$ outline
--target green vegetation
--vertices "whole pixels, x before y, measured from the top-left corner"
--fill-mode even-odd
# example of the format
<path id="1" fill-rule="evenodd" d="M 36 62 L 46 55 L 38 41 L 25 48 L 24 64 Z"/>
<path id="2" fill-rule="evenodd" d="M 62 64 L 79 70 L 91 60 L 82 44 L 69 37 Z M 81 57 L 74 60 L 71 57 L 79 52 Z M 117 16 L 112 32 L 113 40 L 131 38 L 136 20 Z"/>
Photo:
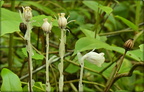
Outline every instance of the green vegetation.
<path id="1" fill-rule="evenodd" d="M 144 37 L 144 9 L 144 2 L 139 0 L 127 0 L 129 1 L 121 0 L 53 0 L 26 0 L 28 1 L 20 0 L 4 0 L 0 2 L 1 8 L 1 22 L 0 45 L 0 91 L 31 91 L 29 92 L 36 91 L 45 92 L 46 90 L 50 90 L 53 92 L 57 92 L 62 89 L 65 92 L 77 92 L 81 90 L 85 92 L 140 92 L 144 91 Z M 20 15 L 19 10 L 21 11 L 23 17 L 23 11 L 22 7 L 25 7 L 28 6 L 32 9 L 32 17 L 29 21 L 21 19 Z M 103 53 L 105 60 L 101 67 L 95 65 L 97 61 L 98 56 L 96 57 L 93 56 L 91 57 L 87 55 L 90 51 L 98 53 Z M 25 38 L 25 33 L 20 31 L 19 26 L 23 22 L 29 28 L 25 30 L 30 30 L 30 38 Z M 45 32 L 42 26 L 45 18 L 47 18 L 50 26 L 52 22 L 52 28 L 49 28 L 49 32 Z M 79 87 L 80 74 L 81 76 L 82 87 Z M 30 70 L 33 66 L 33 75 L 30 74 Z M 30 62 L 32 62 L 32 67 L 28 67 Z M 78 57 L 77 54 L 79 53 L 83 54 Z M 82 61 L 81 60 L 81 56 L 85 56 Z M 61 20 L 66 22 L 63 23 L 65 24 L 61 24 Z M 31 55 L 33 60 L 29 61 Z M 27 75 L 29 74 L 31 75 L 32 79 Z M 26 48 L 27 44 L 31 47 Z M 31 86 L 31 90 L 29 90 L 29 85 Z M 63 17 L 60 20 L 59 17 Z M 31 39 L 29 43 L 28 39 Z M 50 68 L 46 68 L 47 65 Z M 33 55 L 30 53 L 35 53 Z M 88 54 L 91 55 L 95 55 L 93 54 Z M 31 51 L 29 54 L 29 50 Z M 45 62 L 48 61 L 49 63 Z"/>

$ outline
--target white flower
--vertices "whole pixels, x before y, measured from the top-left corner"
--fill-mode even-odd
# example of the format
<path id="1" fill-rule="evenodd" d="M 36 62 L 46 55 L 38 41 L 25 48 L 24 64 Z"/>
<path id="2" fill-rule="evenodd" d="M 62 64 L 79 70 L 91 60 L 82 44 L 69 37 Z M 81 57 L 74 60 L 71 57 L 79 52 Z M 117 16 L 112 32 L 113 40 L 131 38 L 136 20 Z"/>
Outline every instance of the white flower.
<path id="1" fill-rule="evenodd" d="M 67 23 L 67 19 L 65 17 L 65 13 L 61 13 L 57 15 L 59 15 L 58 23 L 59 27 L 63 29 L 67 27 L 65 26 L 69 23 Z"/>
<path id="2" fill-rule="evenodd" d="M 89 62 L 98 66 L 98 67 L 102 67 L 101 66 L 104 62 L 105 60 L 104 53 L 100 53 L 92 52 L 92 51 L 86 54 L 82 57 L 81 58 L 80 60 L 84 61 L 85 60 L 89 61 Z"/>
<path id="3" fill-rule="evenodd" d="M 50 23 L 46 20 L 48 19 L 46 18 L 42 20 L 44 21 L 44 22 L 42 26 L 43 31 L 48 32 L 46 33 L 50 33 L 52 28 L 52 23 Z"/>
<path id="4" fill-rule="evenodd" d="M 24 7 L 22 7 L 23 9 L 23 16 L 26 22 L 29 22 L 32 17 L 32 12 L 31 11 L 32 9 L 28 6 Z"/>

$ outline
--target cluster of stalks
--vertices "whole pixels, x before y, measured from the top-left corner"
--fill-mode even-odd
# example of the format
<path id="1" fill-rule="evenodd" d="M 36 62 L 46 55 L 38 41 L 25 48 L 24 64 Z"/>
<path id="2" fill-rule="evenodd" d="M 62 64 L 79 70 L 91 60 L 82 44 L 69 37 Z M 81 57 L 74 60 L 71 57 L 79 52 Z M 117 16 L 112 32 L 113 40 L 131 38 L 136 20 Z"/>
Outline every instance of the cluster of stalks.
<path id="1" fill-rule="evenodd" d="M 20 11 L 20 15 L 23 22 L 21 23 L 20 24 L 20 30 L 25 34 L 24 36 L 26 43 L 26 47 L 28 55 L 28 63 L 29 77 L 28 90 L 31 92 L 33 91 L 33 84 L 32 73 L 33 69 L 32 60 L 33 51 L 32 53 L 31 37 L 30 32 L 32 28 L 31 23 L 32 14 L 31 10 L 32 10 L 31 8 L 27 6 L 28 7 L 22 7 L 23 9 L 23 15 Z M 63 70 L 64 66 L 64 60 L 65 50 L 66 36 L 66 32 L 67 30 L 65 29 L 68 23 L 72 22 L 67 22 L 67 19 L 65 17 L 65 13 L 61 13 L 59 14 L 59 18 L 57 19 L 59 27 L 61 31 L 61 36 L 60 40 L 59 49 L 60 63 L 58 64 L 59 74 L 60 72 L 59 83 L 59 91 L 62 92 L 63 92 L 64 80 Z M 79 92 L 83 92 L 83 86 L 82 81 L 84 65 L 84 60 L 86 60 L 100 67 L 101 67 L 102 63 L 104 63 L 105 59 L 104 57 L 104 53 L 97 53 L 92 51 L 82 56 L 80 52 L 77 53 L 78 59 L 81 67 L 80 74 L 79 87 Z M 42 25 L 42 30 L 44 31 L 46 38 L 46 92 L 50 92 L 51 90 L 51 88 L 49 76 L 49 67 L 51 62 L 53 58 L 49 59 L 49 34 L 51 33 L 52 27 L 52 23 L 53 22 L 49 23 L 47 18 L 43 19 L 44 23 Z M 123 62 L 123 60 L 128 50 L 129 50 L 134 46 L 133 41 L 134 40 L 130 39 L 129 40 L 125 42 L 124 47 L 125 47 L 125 51 L 123 55 L 116 64 L 113 70 L 104 90 L 104 92 L 108 92 L 110 88 L 114 82 L 115 79 L 118 74 L 119 71 Z"/>

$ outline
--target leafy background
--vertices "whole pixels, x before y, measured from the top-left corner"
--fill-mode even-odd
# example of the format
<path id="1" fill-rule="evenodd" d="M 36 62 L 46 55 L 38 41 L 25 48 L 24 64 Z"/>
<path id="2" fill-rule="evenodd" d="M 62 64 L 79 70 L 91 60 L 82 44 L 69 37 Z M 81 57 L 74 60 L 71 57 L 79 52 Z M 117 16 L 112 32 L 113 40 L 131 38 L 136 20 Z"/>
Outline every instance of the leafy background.
<path id="1" fill-rule="evenodd" d="M 66 50 L 67 56 L 65 57 L 64 70 L 65 81 L 64 90 L 65 92 L 77 91 L 80 67 L 76 56 L 77 51 L 81 51 L 83 55 L 93 49 L 97 52 L 104 52 L 106 60 L 102 67 L 98 67 L 86 61 L 85 62 L 85 67 L 83 80 L 84 86 L 84 91 L 98 91 L 102 92 L 113 68 L 115 63 L 124 52 L 123 43 L 130 38 L 136 39 L 135 44 L 132 50 L 127 53 L 120 71 L 120 73 L 127 73 L 132 67 L 135 63 L 144 62 L 143 53 L 144 42 L 143 39 L 143 31 L 144 19 L 143 10 L 144 8 L 143 1 L 133 0 L 134 1 L 106 0 L 105 1 L 99 0 L 56 0 L 52 1 L 42 0 L 26 0 L 28 1 L 20 0 L 13 1 L 5 0 L 1 2 L 1 23 L 0 46 L 0 64 L 1 76 L 0 78 L 1 90 L 7 91 L 11 90 L 14 91 L 19 90 L 27 91 L 27 77 L 23 77 L 28 73 L 28 67 L 26 51 L 25 46 L 25 42 L 23 39 L 23 35 L 19 29 L 19 25 L 22 21 L 19 14 L 19 10 L 22 10 L 21 6 L 29 6 L 32 8 L 33 16 L 32 20 L 33 28 L 31 32 L 32 37 L 31 37 L 35 55 L 34 54 L 33 60 L 34 70 L 42 68 L 33 74 L 33 78 L 35 82 L 34 87 L 33 87 L 35 91 L 45 91 L 45 58 L 44 60 L 45 52 L 45 36 L 41 28 L 42 23 L 44 18 L 48 18 L 48 22 L 49 21 L 53 20 L 53 25 L 52 32 L 50 35 L 50 58 L 54 55 L 59 57 L 58 53 L 58 49 L 60 36 L 60 30 L 58 27 L 57 21 L 54 17 L 59 13 L 63 12 L 66 13 L 66 17 L 70 16 L 68 21 L 72 20 L 76 20 L 75 22 L 71 22 L 67 27 L 68 30 L 67 35 Z M 133 72 L 132 76 L 126 77 L 121 78 L 112 86 L 111 91 L 117 92 L 144 91 L 143 73 L 144 71 L 143 66 L 138 66 Z M 52 86 L 52 91 L 58 91 L 58 85 L 59 73 L 57 65 L 60 61 L 58 60 L 50 65 L 50 82 Z"/>

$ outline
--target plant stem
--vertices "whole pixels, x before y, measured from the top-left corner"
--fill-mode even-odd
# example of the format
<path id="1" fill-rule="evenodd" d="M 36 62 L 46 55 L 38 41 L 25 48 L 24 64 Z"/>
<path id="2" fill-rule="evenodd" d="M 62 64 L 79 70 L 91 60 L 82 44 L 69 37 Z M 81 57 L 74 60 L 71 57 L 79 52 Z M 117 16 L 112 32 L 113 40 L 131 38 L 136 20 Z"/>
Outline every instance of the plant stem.
<path id="1" fill-rule="evenodd" d="M 59 83 L 59 91 L 62 92 L 63 90 L 63 86 L 64 84 L 63 79 L 64 81 L 63 70 L 63 66 L 64 68 L 63 63 L 63 59 L 64 61 L 63 57 L 64 59 L 65 49 L 66 35 L 65 29 L 61 29 L 61 36 L 59 49 L 59 53 L 61 62 L 60 62 L 58 67 L 59 67 L 60 74 Z"/>
<path id="2" fill-rule="evenodd" d="M 106 86 L 104 90 L 104 92 L 108 92 L 113 83 L 116 76 L 119 71 L 122 64 L 122 63 L 127 51 L 125 50 L 124 54 L 123 55 L 120 59 L 119 62 L 118 60 L 114 68 L 113 69 L 109 79 L 108 80 Z"/>
<path id="3" fill-rule="evenodd" d="M 33 91 L 32 86 L 32 73 L 33 69 L 32 60 L 32 49 L 30 40 L 30 36 L 31 38 L 30 33 L 31 27 L 30 22 L 27 22 L 26 26 L 27 24 L 27 32 L 26 30 L 27 33 L 25 37 L 27 38 L 25 38 L 26 40 L 26 47 L 28 55 L 28 63 L 29 77 L 29 91 L 32 92 Z"/>
<path id="4" fill-rule="evenodd" d="M 48 59 L 49 57 L 49 33 L 46 33 L 46 92 L 50 92 L 51 90 L 49 79 L 49 67 L 50 63 Z"/>
<path id="5" fill-rule="evenodd" d="M 135 21 L 135 25 L 138 27 L 139 20 L 140 16 L 140 10 L 141 6 L 140 5 L 140 1 L 135 1 L 136 3 L 136 12 Z M 136 31 L 138 31 L 137 29 Z"/>
<path id="6" fill-rule="evenodd" d="M 79 87 L 79 92 L 83 92 L 83 86 L 82 82 L 83 72 L 84 66 L 84 61 L 82 61 L 83 63 L 81 63 L 81 67 L 80 74 Z"/>
<path id="7" fill-rule="evenodd" d="M 12 69 L 13 61 L 13 55 L 12 57 L 13 53 L 13 33 L 10 33 L 9 36 L 9 49 L 8 54 L 9 52 L 8 57 L 8 68 L 11 69 Z"/>
<path id="8" fill-rule="evenodd" d="M 9 49 L 8 54 L 9 52 L 8 57 L 8 68 L 11 69 L 12 69 L 13 59 L 13 55 L 12 57 L 13 53 L 13 33 L 10 33 L 9 36 Z M 15 0 L 11 0 L 11 10 L 14 11 L 15 9 Z"/>

